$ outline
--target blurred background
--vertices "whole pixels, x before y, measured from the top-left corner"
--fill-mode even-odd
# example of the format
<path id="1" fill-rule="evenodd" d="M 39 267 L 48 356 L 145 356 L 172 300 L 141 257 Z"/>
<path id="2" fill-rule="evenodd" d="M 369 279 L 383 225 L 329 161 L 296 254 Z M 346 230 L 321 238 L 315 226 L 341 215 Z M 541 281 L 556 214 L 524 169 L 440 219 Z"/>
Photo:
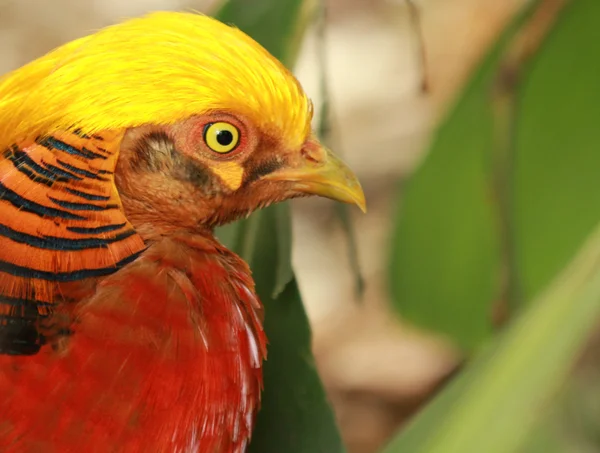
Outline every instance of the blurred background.
<path id="1" fill-rule="evenodd" d="M 294 72 L 318 106 L 322 73 L 317 52 L 324 46 L 326 61 L 324 72 L 329 86 L 332 117 L 331 145 L 359 175 L 368 200 L 368 215 L 352 210 L 350 214 L 356 231 L 359 265 L 365 281 L 363 300 L 357 300 L 346 237 L 332 202 L 314 199 L 293 202 L 293 262 L 313 331 L 313 348 L 318 369 L 328 394 L 349 453 L 370 453 L 379 450 L 408 418 L 430 399 L 463 362 L 464 354 L 450 338 L 414 327 L 392 311 L 388 275 L 392 230 L 402 198 L 404 182 L 412 174 L 430 145 L 435 127 L 445 115 L 478 62 L 526 0 L 415 0 L 420 18 L 420 33 L 416 30 L 410 5 L 402 0 L 327 0 L 326 34 L 323 40 L 310 28 Z M 210 13 L 214 0 L 0 0 L 0 74 L 12 70 L 65 42 L 112 23 L 153 10 L 197 10 Z M 425 67 L 421 57 L 421 45 L 427 58 Z"/>

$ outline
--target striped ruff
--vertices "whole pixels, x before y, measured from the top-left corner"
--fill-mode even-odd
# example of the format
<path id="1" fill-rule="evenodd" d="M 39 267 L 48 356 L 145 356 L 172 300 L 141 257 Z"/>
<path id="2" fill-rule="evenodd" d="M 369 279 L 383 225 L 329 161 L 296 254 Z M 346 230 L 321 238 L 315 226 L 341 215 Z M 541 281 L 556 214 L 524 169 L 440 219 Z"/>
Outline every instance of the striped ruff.
<path id="1" fill-rule="evenodd" d="M 17 143 L 5 150 L 0 158 L 0 353 L 36 353 L 45 338 L 39 331 L 39 321 L 48 316 L 62 299 L 61 285 L 90 278 L 108 275 L 132 260 L 144 249 L 144 244 L 124 215 L 113 177 L 122 133 L 109 133 L 90 137 L 76 132 L 58 134 Z"/>

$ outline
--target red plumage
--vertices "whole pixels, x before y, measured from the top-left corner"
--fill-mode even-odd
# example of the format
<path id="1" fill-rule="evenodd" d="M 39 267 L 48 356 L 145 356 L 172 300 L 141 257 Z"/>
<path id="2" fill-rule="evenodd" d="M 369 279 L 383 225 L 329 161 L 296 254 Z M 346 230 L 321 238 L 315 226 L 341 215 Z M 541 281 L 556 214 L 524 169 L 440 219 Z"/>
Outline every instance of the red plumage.
<path id="1" fill-rule="evenodd" d="M 265 355 L 265 336 L 261 326 L 261 311 L 247 265 L 212 238 L 176 236 L 154 243 L 135 262 L 96 285 L 87 285 L 91 296 L 72 308 L 77 321 L 72 327 L 76 340 L 57 349 L 45 348 L 35 356 L 0 356 L 0 388 L 10 389 L 8 397 L 0 398 L 0 451 L 8 453 L 41 452 L 196 452 L 242 452 L 247 443 L 259 402 L 259 392 L 262 385 L 261 363 Z"/>

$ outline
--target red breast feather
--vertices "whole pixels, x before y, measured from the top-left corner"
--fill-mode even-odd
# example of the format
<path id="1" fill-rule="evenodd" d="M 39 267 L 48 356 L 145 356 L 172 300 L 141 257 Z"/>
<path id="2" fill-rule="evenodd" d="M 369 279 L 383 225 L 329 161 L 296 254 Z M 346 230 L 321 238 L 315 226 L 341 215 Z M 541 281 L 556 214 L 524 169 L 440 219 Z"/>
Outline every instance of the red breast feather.
<path id="1" fill-rule="evenodd" d="M 40 452 L 187 452 L 228 453 L 243 452 L 248 441 L 259 402 L 262 379 L 261 364 L 265 354 L 265 336 L 260 323 L 261 307 L 256 297 L 247 265 L 212 239 L 199 237 L 192 239 L 165 239 L 153 245 L 135 261 L 100 283 L 94 296 L 77 307 L 74 335 L 53 348 L 44 348 L 35 356 L 0 356 L 0 388 L 11 389 L 0 400 L 0 451 L 7 453 Z"/>

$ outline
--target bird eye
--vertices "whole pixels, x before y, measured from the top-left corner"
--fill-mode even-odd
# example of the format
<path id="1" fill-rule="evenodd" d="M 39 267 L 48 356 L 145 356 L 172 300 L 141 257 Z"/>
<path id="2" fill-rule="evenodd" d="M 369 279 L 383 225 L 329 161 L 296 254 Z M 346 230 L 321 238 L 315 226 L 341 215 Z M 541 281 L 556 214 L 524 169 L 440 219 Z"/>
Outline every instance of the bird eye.
<path id="1" fill-rule="evenodd" d="M 208 123 L 204 128 L 204 140 L 207 146 L 212 150 L 218 153 L 223 154 L 229 153 L 235 149 L 239 143 L 240 135 L 239 130 L 232 124 L 225 122 L 216 122 L 214 123 Z"/>

